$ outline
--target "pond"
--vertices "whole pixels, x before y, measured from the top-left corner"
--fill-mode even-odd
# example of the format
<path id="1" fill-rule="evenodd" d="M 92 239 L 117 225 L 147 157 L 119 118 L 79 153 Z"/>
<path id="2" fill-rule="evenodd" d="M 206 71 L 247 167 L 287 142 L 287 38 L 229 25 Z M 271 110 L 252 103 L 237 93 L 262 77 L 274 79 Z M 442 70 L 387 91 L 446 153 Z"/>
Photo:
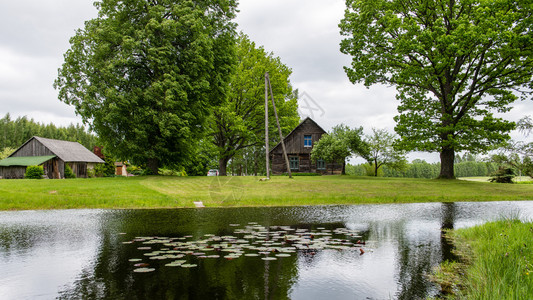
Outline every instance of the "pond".
<path id="1" fill-rule="evenodd" d="M 439 294 L 438 288 L 427 280 L 426 275 L 444 259 L 453 258 L 450 245 L 441 235 L 441 229 L 470 226 L 507 216 L 517 216 L 529 220 L 533 215 L 533 201 L 515 202 L 429 203 L 413 204 L 253 208 L 219 208 L 156 210 L 72 210 L 0 212 L 0 294 L 3 299 L 88 299 L 396 299 L 421 299 Z"/>

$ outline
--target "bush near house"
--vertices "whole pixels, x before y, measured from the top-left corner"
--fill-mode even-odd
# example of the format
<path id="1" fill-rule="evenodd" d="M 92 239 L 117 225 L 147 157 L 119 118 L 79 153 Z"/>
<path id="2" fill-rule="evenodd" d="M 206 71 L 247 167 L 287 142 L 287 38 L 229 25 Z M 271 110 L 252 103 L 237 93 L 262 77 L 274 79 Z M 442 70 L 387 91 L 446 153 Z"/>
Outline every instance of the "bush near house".
<path id="1" fill-rule="evenodd" d="M 25 178 L 28 179 L 42 179 L 44 174 L 44 170 L 42 166 L 28 166 L 26 169 Z"/>
<path id="2" fill-rule="evenodd" d="M 70 167 L 71 166 L 65 165 L 65 175 L 64 173 L 65 178 L 76 178 L 76 175 L 75 175 Z"/>

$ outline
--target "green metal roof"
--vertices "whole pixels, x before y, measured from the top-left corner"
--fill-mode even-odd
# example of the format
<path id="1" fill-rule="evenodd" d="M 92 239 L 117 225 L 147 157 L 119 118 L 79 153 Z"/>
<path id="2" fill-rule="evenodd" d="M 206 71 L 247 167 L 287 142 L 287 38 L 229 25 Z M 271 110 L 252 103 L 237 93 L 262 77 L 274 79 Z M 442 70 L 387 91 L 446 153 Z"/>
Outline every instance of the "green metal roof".
<path id="1" fill-rule="evenodd" d="M 9 157 L 5 159 L 0 161 L 0 166 L 6 167 L 7 166 L 24 166 L 39 165 L 57 156 L 53 155 L 50 155 L 52 156 L 42 156 L 20 157 Z"/>

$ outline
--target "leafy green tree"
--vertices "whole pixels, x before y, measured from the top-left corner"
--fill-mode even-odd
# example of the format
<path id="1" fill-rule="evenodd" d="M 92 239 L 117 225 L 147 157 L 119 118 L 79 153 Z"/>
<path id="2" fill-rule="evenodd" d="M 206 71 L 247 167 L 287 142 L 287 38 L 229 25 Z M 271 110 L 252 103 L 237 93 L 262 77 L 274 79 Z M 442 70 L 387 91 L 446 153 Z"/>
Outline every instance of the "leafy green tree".
<path id="1" fill-rule="evenodd" d="M 373 175 L 377 177 L 379 168 L 385 165 L 392 169 L 400 170 L 406 167 L 407 162 L 404 151 L 395 150 L 394 147 L 395 136 L 383 129 L 378 129 L 372 128 L 373 134 L 367 136 L 365 141 L 369 148 L 369 154 L 367 157 L 368 164 L 372 166 L 374 170 Z"/>
<path id="2" fill-rule="evenodd" d="M 1 151 L 0 152 L 0 160 L 4 159 L 8 157 L 10 155 L 16 150 L 15 148 L 7 147 L 5 148 Z"/>
<path id="3" fill-rule="evenodd" d="M 509 138 L 508 132 L 515 127 L 514 123 L 495 117 L 492 112 L 506 112 L 519 95 L 525 98 L 529 88 L 533 87 L 531 76 L 533 72 L 533 44 L 531 27 L 533 18 L 533 7 L 526 1 L 490 0 L 474 0 L 456 1 L 440 0 L 418 1 L 390 0 L 348 0 L 344 18 L 340 24 L 341 32 L 345 37 L 341 44 L 341 51 L 353 57 L 351 66 L 344 69 L 352 83 L 364 82 L 366 86 L 377 84 L 395 85 L 398 92 L 397 97 L 401 102 L 398 108 L 399 115 L 395 117 L 397 124 L 395 129 L 402 139 L 399 145 L 407 150 L 440 152 L 441 166 L 439 178 L 454 178 L 454 153 L 463 150 L 481 152 L 492 149 Z"/>
<path id="4" fill-rule="evenodd" d="M 354 155 L 358 155 L 365 158 L 368 157 L 369 152 L 368 145 L 363 140 L 362 135 L 363 129 L 362 127 L 351 129 L 347 126 L 343 124 L 334 126 L 331 133 L 323 135 L 320 139 L 313 147 L 311 154 L 311 159 L 314 161 L 321 159 L 328 163 L 343 163 L 342 174 L 346 175 L 346 158 Z"/>
<path id="5" fill-rule="evenodd" d="M 533 143 L 515 142 L 511 142 L 506 145 L 506 147 L 502 148 L 500 153 L 492 156 L 491 159 L 494 162 L 498 164 L 502 167 L 509 167 L 513 168 L 517 170 L 522 174 L 529 176 L 533 178 Z"/>
<path id="6" fill-rule="evenodd" d="M 220 175 L 225 177 L 228 161 L 234 157 L 240 150 L 264 144 L 265 128 L 265 72 L 269 72 L 277 110 L 283 134 L 289 133 L 299 123 L 299 117 L 297 111 L 297 95 L 292 89 L 289 78 L 293 71 L 281 62 L 280 58 L 266 52 L 263 47 L 257 47 L 246 35 L 242 34 L 238 37 L 237 48 L 237 54 L 238 64 L 235 71 L 231 77 L 227 98 L 221 106 L 214 110 L 211 122 L 211 127 L 213 134 L 213 143 L 217 147 Z M 277 133 L 276 122 L 272 119 L 269 123 L 269 130 L 273 133 Z M 273 142 L 279 140 L 276 134 L 271 134 Z M 269 113 L 273 109 L 269 97 Z"/>
<path id="7" fill-rule="evenodd" d="M 533 131 L 533 120 L 530 116 L 526 116 L 524 117 L 518 121 L 517 126 L 519 130 L 527 136 Z"/>
<path id="8" fill-rule="evenodd" d="M 203 133 L 211 107 L 224 99 L 229 75 L 234 65 L 235 25 L 232 21 L 236 11 L 236 0 L 212 1 L 208 0 L 178 1 L 101 0 L 94 3 L 98 10 L 98 17 L 85 23 L 85 28 L 78 30 L 70 42 L 71 46 L 65 55 L 65 60 L 55 82 L 60 100 L 75 107 L 76 111 L 102 139 L 104 145 L 113 155 L 122 160 L 130 160 L 135 164 L 146 164 L 153 173 L 157 174 L 159 166 L 172 163 L 181 164 L 193 155 L 197 142 Z"/>

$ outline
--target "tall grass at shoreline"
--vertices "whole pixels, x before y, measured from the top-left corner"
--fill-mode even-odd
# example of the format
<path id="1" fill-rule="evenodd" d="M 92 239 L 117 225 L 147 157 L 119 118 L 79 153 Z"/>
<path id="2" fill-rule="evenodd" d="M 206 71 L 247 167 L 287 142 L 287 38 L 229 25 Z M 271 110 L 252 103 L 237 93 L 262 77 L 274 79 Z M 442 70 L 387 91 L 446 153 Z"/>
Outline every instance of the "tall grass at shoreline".
<path id="1" fill-rule="evenodd" d="M 479 201 L 533 200 L 533 185 L 518 185 L 483 183 L 458 180 L 440 180 L 393 178 L 383 178 L 348 176 L 327 176 L 297 177 L 290 179 L 285 176 L 276 176 L 268 181 L 260 181 L 258 177 L 194 177 L 148 176 L 146 177 L 130 177 L 52 180 L 0 180 L 0 210 L 99 208 L 167 208 L 194 207 L 193 202 L 200 201 L 207 207 L 315 205 L 342 204 L 434 202 Z"/>
<path id="2" fill-rule="evenodd" d="M 453 262 L 444 262 L 441 266 L 440 272 L 435 276 L 442 287 L 453 293 L 447 296 L 448 299 L 533 299 L 533 222 L 522 222 L 516 219 L 506 218 L 499 221 L 488 223 L 470 228 L 461 229 L 450 232 L 462 261 L 461 263 Z"/>

